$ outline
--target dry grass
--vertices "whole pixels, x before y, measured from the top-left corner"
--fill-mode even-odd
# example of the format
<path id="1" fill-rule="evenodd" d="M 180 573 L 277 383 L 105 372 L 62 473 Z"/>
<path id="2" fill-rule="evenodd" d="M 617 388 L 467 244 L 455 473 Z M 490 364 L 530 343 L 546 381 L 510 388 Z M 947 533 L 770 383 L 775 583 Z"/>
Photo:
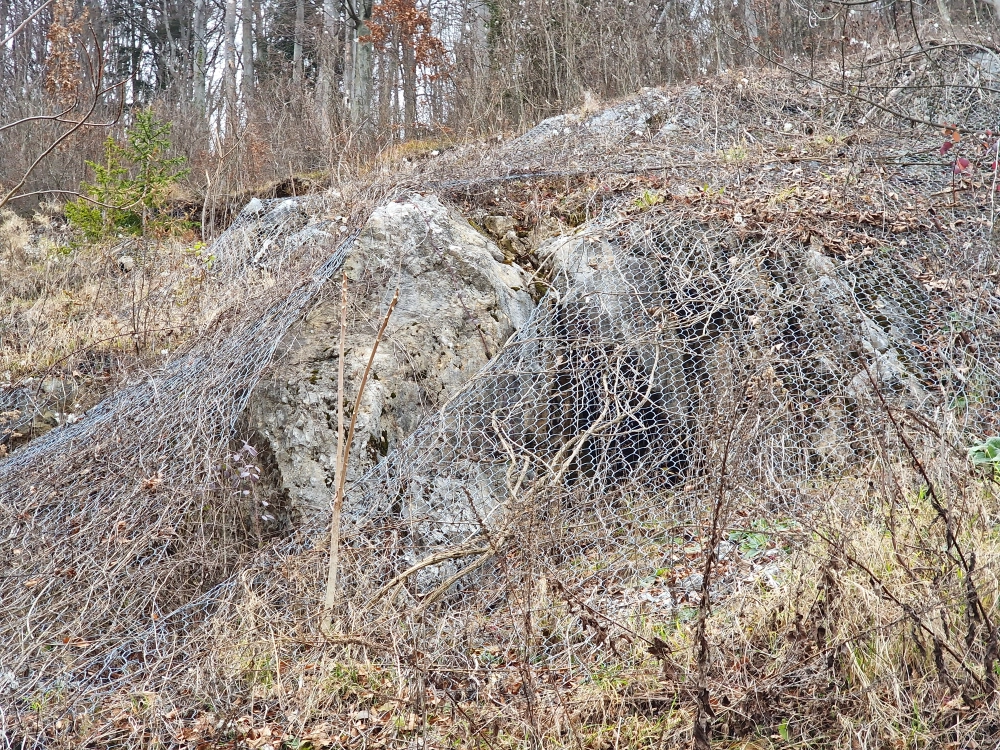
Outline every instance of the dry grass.
<path id="1" fill-rule="evenodd" d="M 413 653 L 400 643 L 386 660 L 388 644 L 354 643 L 317 649 L 307 641 L 278 634 L 288 628 L 267 619 L 267 611 L 245 596 L 237 616 L 217 621 L 219 649 L 210 658 L 232 694 L 241 696 L 226 713 L 210 707 L 155 711 L 158 695 L 133 695 L 128 703 L 100 714 L 123 728 L 143 726 L 159 713 L 175 741 L 214 746 L 281 747 L 423 747 L 592 749 L 690 747 L 698 660 L 693 602 L 668 613 L 637 604 L 597 623 L 558 582 L 578 577 L 581 560 L 572 560 L 547 578 L 545 587 L 496 614 L 466 625 L 476 632 L 505 631 L 506 646 L 471 647 L 468 669 L 436 668 L 432 654 Z M 889 748 L 988 747 L 999 718 L 991 698 L 977 690 L 977 680 L 987 680 L 981 660 L 988 637 L 982 622 L 968 620 L 969 586 L 950 559 L 937 513 L 920 491 L 858 510 L 854 493 L 842 497 L 833 489 L 825 493 L 824 522 L 774 534 L 761 550 L 735 535 L 729 563 L 740 571 L 737 584 L 717 603 L 708 622 L 714 746 L 729 748 Z M 977 553 L 976 594 L 990 620 L 997 620 L 1000 501 L 992 484 L 973 482 L 956 521 L 956 548 Z M 562 641 L 582 643 L 600 629 L 605 636 L 561 665 L 538 661 L 549 645 Z M 624 592 L 649 592 L 650 582 L 631 581 Z M 58 697 L 48 696 L 47 715 L 58 713 Z"/>
<path id="2" fill-rule="evenodd" d="M 100 245 L 79 244 L 65 228 L 61 219 L 39 212 L 30 219 L 8 213 L 0 229 L 0 385 L 9 395 L 21 392 L 17 405 L 22 411 L 30 401 L 36 414 L 17 428 L 23 436 L 4 443 L 18 444 L 68 420 L 72 421 L 140 370 L 155 369 L 195 337 L 228 303 L 225 288 L 211 275 L 212 261 L 204 245 L 191 234 L 167 240 L 126 240 Z"/>

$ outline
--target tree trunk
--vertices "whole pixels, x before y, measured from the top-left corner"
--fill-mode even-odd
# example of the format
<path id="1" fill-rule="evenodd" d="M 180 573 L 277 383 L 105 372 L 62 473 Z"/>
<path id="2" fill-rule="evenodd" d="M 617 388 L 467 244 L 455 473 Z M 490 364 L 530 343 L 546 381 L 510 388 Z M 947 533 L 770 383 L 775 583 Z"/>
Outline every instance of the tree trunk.
<path id="1" fill-rule="evenodd" d="M 5 38 L 9 32 L 8 28 L 9 6 L 8 0 L 0 0 L 0 38 Z M 0 78 L 6 81 L 8 74 L 6 67 L 6 59 L 7 45 L 0 45 Z M 8 94 L 0 87 L 0 94 Z"/>
<path id="2" fill-rule="evenodd" d="M 255 30 L 255 38 L 256 43 L 255 54 L 255 60 L 269 60 L 271 56 L 271 45 L 264 22 L 263 17 L 261 0 L 256 0 L 253 4 L 254 8 Z"/>
<path id="3" fill-rule="evenodd" d="M 236 25 L 237 7 L 236 0 L 226 0 L 226 7 L 224 23 L 224 90 L 225 112 L 225 125 L 227 132 L 231 135 L 235 133 L 237 122 L 236 48 Z"/>
<path id="4" fill-rule="evenodd" d="M 178 41 L 173 37 L 172 23 L 175 19 L 171 6 L 164 0 L 162 4 L 163 15 L 162 19 L 165 43 L 163 53 L 159 60 L 160 66 L 158 73 L 158 81 L 162 89 L 167 89 L 174 80 L 177 72 L 178 62 L 180 58 Z"/>
<path id="5" fill-rule="evenodd" d="M 373 46 L 371 39 L 371 32 L 367 24 L 368 17 L 363 17 L 361 26 L 356 30 L 356 40 L 353 77 L 353 89 L 350 105 L 350 117 L 351 125 L 363 132 L 370 132 L 372 101 L 372 68 Z"/>
<path id="6" fill-rule="evenodd" d="M 402 42 L 403 76 L 404 122 L 404 131 L 407 139 L 416 138 L 417 126 L 417 113 L 416 66 L 415 51 L 413 45 L 413 40 L 404 35 Z"/>
<path id="7" fill-rule="evenodd" d="M 303 46 L 305 30 L 305 0 L 296 0 L 293 51 L 293 81 L 297 84 L 301 84 L 303 77 Z"/>
<path id="8" fill-rule="evenodd" d="M 204 115 L 206 107 L 206 49 L 205 40 L 207 32 L 207 23 L 206 0 L 195 0 L 194 7 L 193 32 L 193 62 L 192 68 L 193 88 L 193 99 L 196 109 Z"/>
<path id="9" fill-rule="evenodd" d="M 388 49 L 383 49 L 379 54 L 378 60 L 380 75 L 379 80 L 380 84 L 378 102 L 378 126 L 380 131 L 392 133 L 393 129 L 391 119 L 391 100 L 394 94 L 391 71 L 397 66 L 397 33 L 394 32 L 392 42 Z"/>
<path id="10" fill-rule="evenodd" d="M 947 0 L 937 0 L 937 6 L 941 22 L 946 26 L 952 26 L 952 20 L 950 15 L 950 11 Z"/>
<path id="11" fill-rule="evenodd" d="M 493 21 L 493 11 L 499 7 L 496 3 L 490 3 L 483 0 L 473 0 L 470 41 L 472 70 L 471 74 L 475 83 L 476 95 L 470 108 L 468 118 L 472 121 L 478 120 L 482 112 L 488 109 L 494 92 L 491 89 L 490 82 L 492 63 L 492 53 L 489 29 Z"/>
<path id="12" fill-rule="evenodd" d="M 336 23 L 339 14 L 335 0 L 323 0 L 323 19 L 320 50 L 320 67 L 316 93 L 317 105 L 322 121 L 322 125 L 325 129 L 330 127 L 331 104 L 334 93 L 336 78 L 336 55 L 335 51 Z"/>
<path id="13" fill-rule="evenodd" d="M 345 112 L 349 107 L 351 99 L 353 95 L 353 79 L 355 48 L 355 29 L 353 20 L 349 16 L 346 20 L 344 32 L 344 43 L 343 54 L 344 66 L 343 95 L 344 99 L 343 103 Z"/>
<path id="14" fill-rule="evenodd" d="M 178 17 L 180 25 L 180 36 L 178 42 L 178 64 L 179 68 L 174 75 L 182 75 L 186 86 L 184 93 L 190 95 L 190 84 L 192 80 L 188 72 L 192 70 L 191 54 L 193 47 L 192 41 L 193 25 L 193 3 L 180 4 L 178 11 Z"/>
<path id="15" fill-rule="evenodd" d="M 756 15 L 754 10 L 752 0 L 738 0 L 742 3 L 743 9 L 743 19 L 748 40 L 751 46 L 756 47 L 760 44 L 759 31 Z"/>
<path id="16" fill-rule="evenodd" d="M 242 37 L 241 41 L 242 47 L 241 51 L 242 63 L 242 90 L 244 105 L 248 105 L 254 94 L 255 86 L 254 54 L 253 43 L 253 0 L 242 0 Z"/>

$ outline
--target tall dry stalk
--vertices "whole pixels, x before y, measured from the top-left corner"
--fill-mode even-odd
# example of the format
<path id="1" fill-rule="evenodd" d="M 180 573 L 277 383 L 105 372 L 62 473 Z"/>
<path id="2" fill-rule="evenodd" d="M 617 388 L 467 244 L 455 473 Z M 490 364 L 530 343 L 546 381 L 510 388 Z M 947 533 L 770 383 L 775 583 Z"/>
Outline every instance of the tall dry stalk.
<path id="1" fill-rule="evenodd" d="M 337 456 L 335 470 L 335 495 L 331 525 L 331 553 L 323 609 L 322 632 L 327 635 L 333 634 L 332 613 L 337 601 L 337 581 L 339 564 L 340 522 L 342 511 L 350 448 L 353 440 L 357 416 L 370 371 L 378 348 L 398 300 L 399 290 L 395 292 L 378 331 L 360 383 L 354 403 L 347 435 L 344 441 L 344 358 L 346 331 L 347 274 L 342 277 L 341 320 L 339 343 L 338 384 L 338 425 Z"/>

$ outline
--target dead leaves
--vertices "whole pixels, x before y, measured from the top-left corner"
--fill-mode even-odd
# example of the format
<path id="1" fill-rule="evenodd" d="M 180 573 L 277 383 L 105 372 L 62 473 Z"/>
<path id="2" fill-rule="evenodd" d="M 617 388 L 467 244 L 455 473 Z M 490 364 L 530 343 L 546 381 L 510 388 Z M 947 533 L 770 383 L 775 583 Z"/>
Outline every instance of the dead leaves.
<path id="1" fill-rule="evenodd" d="M 396 704 L 388 703 L 376 707 L 346 712 L 339 722 L 322 721 L 300 729 L 248 715 L 242 716 L 235 720 L 226 720 L 213 713 L 205 713 L 190 721 L 175 723 L 170 732 L 174 741 L 192 750 L 208 750 L 229 741 L 252 750 L 277 750 L 281 748 L 314 748 L 345 747 L 359 741 L 363 734 L 368 747 L 386 747 L 389 743 L 389 736 L 398 733 L 412 733 L 423 724 L 423 718 L 411 711 L 398 713 Z M 164 718 L 175 719 L 177 711 L 173 711 Z M 379 741 L 384 734 L 385 741 Z"/>
<path id="2" fill-rule="evenodd" d="M 162 485 L 164 480 L 162 472 L 157 472 L 156 474 L 142 480 L 142 488 L 151 492 L 154 492 Z"/>

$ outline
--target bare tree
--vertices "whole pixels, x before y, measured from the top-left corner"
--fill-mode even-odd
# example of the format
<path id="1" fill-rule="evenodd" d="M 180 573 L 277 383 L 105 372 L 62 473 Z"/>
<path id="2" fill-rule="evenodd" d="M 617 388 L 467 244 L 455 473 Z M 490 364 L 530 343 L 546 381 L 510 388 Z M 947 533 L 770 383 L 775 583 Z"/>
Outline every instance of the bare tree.
<path id="1" fill-rule="evenodd" d="M 236 43 L 236 25 L 237 9 L 236 0 L 226 0 L 224 26 L 224 84 L 225 116 L 226 128 L 230 134 L 234 133 L 237 123 Z"/>
<path id="2" fill-rule="evenodd" d="M 404 112 L 404 120 L 405 134 L 408 139 L 416 136 L 417 128 L 417 70 L 415 50 L 412 38 L 402 35 L 402 73 Z"/>
<path id="3" fill-rule="evenodd" d="M 68 142 L 85 127 L 109 128 L 115 125 L 121 116 L 121 105 L 112 118 L 102 122 L 95 117 L 98 107 L 109 95 L 124 85 L 124 80 L 105 85 L 103 73 L 104 67 L 104 54 L 96 35 L 91 31 L 95 51 L 93 57 L 84 50 L 85 62 L 92 86 L 87 103 L 81 108 L 79 98 L 74 99 L 64 110 L 54 113 L 23 118 L 0 126 L 0 132 L 45 123 L 66 126 L 47 142 L 17 181 L 8 189 L 0 192 L 0 208 L 17 199 L 52 192 L 47 190 L 24 193 L 23 188 L 37 168 L 58 149 Z"/>
<path id="4" fill-rule="evenodd" d="M 253 0 L 242 0 L 242 15 L 241 19 L 242 35 L 241 43 L 242 71 L 242 91 L 244 102 L 248 102 L 253 98 L 255 86 L 253 23 Z"/>
<path id="5" fill-rule="evenodd" d="M 317 105 L 324 127 L 328 127 L 330 122 L 332 99 L 334 95 L 336 82 L 336 46 L 333 41 L 337 38 L 337 22 L 339 15 L 335 0 L 323 0 L 321 37 L 320 66 L 316 92 Z"/>
<path id="6" fill-rule="evenodd" d="M 303 46 L 305 31 L 305 0 L 296 0 L 295 5 L 294 38 L 293 36 L 293 82 L 297 84 L 301 84 L 303 77 Z"/>
<path id="7" fill-rule="evenodd" d="M 373 54 L 372 31 L 368 24 L 372 15 L 372 0 L 346 0 L 345 4 L 353 22 L 353 70 L 350 100 L 350 124 L 364 132 L 370 130 L 371 120 L 373 82 Z"/>
<path id="8" fill-rule="evenodd" d="M 194 0 L 193 15 L 192 45 L 193 49 L 192 60 L 193 97 L 196 109 L 203 114 L 206 106 L 206 43 L 208 19 L 206 0 Z"/>

